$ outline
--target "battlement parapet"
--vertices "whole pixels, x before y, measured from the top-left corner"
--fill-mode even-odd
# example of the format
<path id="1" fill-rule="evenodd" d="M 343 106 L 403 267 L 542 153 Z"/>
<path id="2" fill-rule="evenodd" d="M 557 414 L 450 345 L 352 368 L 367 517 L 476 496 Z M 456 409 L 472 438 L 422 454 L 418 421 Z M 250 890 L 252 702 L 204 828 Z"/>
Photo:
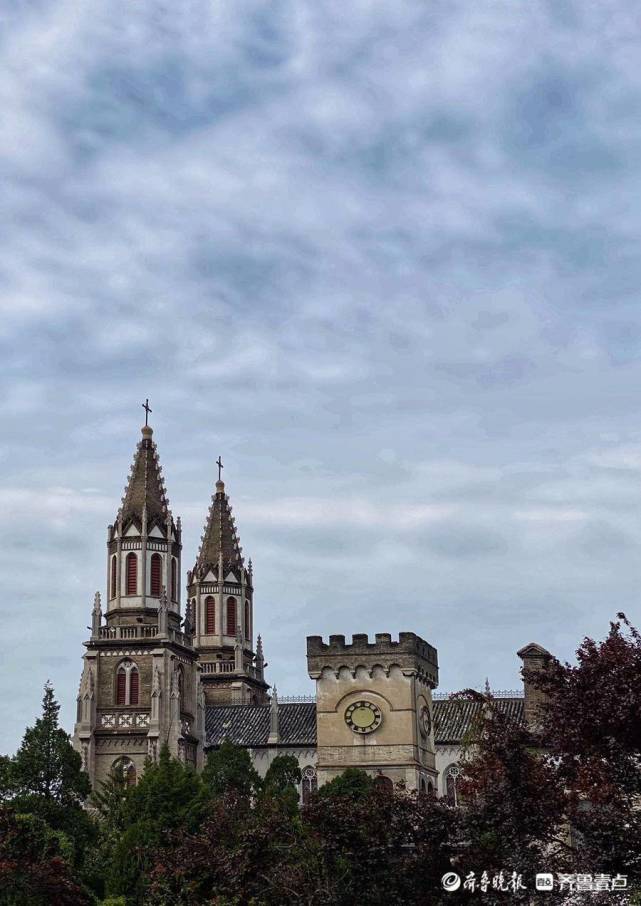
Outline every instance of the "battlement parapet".
<path id="1" fill-rule="evenodd" d="M 353 634 L 351 643 L 346 642 L 344 635 L 330 635 L 327 644 L 320 635 L 307 637 L 307 649 L 308 669 L 311 676 L 318 676 L 324 667 L 338 669 L 342 666 L 353 667 L 360 665 L 370 668 L 377 664 L 387 667 L 394 663 L 404 669 L 414 669 L 428 677 L 433 685 L 438 684 L 438 657 L 436 648 L 412 632 L 400 632 L 397 641 L 392 639 L 391 633 L 377 633 L 371 642 L 367 634 Z"/>

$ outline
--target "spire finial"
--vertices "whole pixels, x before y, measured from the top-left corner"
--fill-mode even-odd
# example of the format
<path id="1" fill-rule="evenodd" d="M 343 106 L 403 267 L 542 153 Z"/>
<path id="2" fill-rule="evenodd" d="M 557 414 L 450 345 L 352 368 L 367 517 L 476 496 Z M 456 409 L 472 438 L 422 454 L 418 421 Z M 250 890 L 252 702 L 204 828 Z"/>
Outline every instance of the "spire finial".
<path id="1" fill-rule="evenodd" d="M 268 744 L 277 744 L 280 742 L 278 701 L 276 685 L 275 684 L 272 688 L 272 694 L 270 704 L 270 729 L 268 739 Z"/>
<path id="2" fill-rule="evenodd" d="M 224 467 L 223 465 L 221 456 L 219 455 L 218 459 L 216 460 L 216 464 L 218 467 L 218 482 L 222 482 L 221 472 Z"/>
<path id="3" fill-rule="evenodd" d="M 491 694 L 491 689 L 488 676 L 487 678 L 486 676 L 485 685 L 485 694 L 488 698 Z"/>
<path id="4" fill-rule="evenodd" d="M 145 427 L 148 427 L 148 417 L 152 410 L 149 405 L 149 400 L 150 399 L 146 398 L 145 403 L 142 404 L 142 408 L 145 409 Z"/>

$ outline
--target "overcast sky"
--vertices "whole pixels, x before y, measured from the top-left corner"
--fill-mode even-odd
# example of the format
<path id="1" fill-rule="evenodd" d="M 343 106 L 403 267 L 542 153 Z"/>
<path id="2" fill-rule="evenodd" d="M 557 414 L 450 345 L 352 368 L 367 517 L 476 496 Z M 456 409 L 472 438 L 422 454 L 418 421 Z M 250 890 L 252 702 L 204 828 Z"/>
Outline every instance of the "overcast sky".
<path id="1" fill-rule="evenodd" d="M 43 682 L 52 680 L 71 731 L 93 593 L 105 587 L 106 528 L 116 515 L 148 397 L 172 510 L 184 524 L 183 574 L 193 564 L 221 453 L 241 540 L 256 569 L 255 624 L 264 637 L 269 679 L 284 693 L 307 693 L 305 635 L 414 630 L 439 649 L 442 691 L 490 682 L 496 689 L 519 687 L 517 648 L 532 640 L 569 659 L 584 634 L 603 636 L 618 609 L 641 623 L 641 308 L 641 66 L 641 20 L 635 4 L 616 0 L 393 0 L 225 0 L 22 0 L 0 9 L 0 115 L 1 577 L 0 751 L 13 751 L 39 709 Z"/>

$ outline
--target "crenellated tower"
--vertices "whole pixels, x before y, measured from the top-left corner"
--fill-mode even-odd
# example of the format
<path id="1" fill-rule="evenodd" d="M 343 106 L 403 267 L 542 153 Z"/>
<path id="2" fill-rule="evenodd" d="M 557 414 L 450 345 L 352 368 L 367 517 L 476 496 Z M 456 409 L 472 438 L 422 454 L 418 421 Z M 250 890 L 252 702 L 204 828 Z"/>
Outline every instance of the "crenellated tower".
<path id="1" fill-rule="evenodd" d="M 199 689 L 197 655 L 193 642 L 193 626 L 188 607 L 185 621 L 181 621 L 180 593 L 181 519 L 174 520 L 170 510 L 151 426 L 145 423 L 117 516 L 107 533 L 107 589 L 104 619 L 100 593 L 96 593 L 92 613 L 91 638 L 87 641 L 73 741 L 94 784 L 106 778 L 112 768 L 120 766 L 134 782 L 142 771 L 146 757 L 156 758 L 161 746 L 166 743 L 173 755 L 197 766 L 202 761 L 202 741 L 204 730 L 204 702 Z"/>
<path id="2" fill-rule="evenodd" d="M 225 486 L 220 476 L 222 465 L 219 460 L 219 476 L 209 510 L 196 562 L 192 571 L 188 572 L 188 596 L 195 623 L 195 645 L 199 655 L 206 704 L 261 704 L 268 701 L 261 640 L 257 639 L 256 654 L 253 647 L 253 572 L 250 560 L 246 568 Z"/>

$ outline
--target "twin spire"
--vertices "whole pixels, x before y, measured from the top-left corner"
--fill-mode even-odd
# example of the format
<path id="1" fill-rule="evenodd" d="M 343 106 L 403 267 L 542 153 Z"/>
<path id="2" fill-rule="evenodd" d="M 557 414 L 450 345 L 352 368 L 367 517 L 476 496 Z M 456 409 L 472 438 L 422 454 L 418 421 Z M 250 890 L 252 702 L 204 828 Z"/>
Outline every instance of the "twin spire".
<path id="1" fill-rule="evenodd" d="M 141 429 L 142 437 L 137 446 L 124 495 L 118 515 L 124 524 L 133 521 L 141 523 L 145 507 L 148 525 L 155 521 L 164 525 L 171 514 L 156 446 L 153 440 L 153 429 L 148 424 L 148 417 L 151 410 L 147 399 L 143 406 L 145 410 L 145 424 Z M 218 478 L 206 521 L 194 570 L 195 575 L 203 576 L 211 569 L 217 573 L 221 552 L 225 575 L 230 570 L 239 573 L 244 567 L 242 552 L 230 503 L 221 476 L 222 462 L 219 456 L 216 464 L 218 468 Z"/>

